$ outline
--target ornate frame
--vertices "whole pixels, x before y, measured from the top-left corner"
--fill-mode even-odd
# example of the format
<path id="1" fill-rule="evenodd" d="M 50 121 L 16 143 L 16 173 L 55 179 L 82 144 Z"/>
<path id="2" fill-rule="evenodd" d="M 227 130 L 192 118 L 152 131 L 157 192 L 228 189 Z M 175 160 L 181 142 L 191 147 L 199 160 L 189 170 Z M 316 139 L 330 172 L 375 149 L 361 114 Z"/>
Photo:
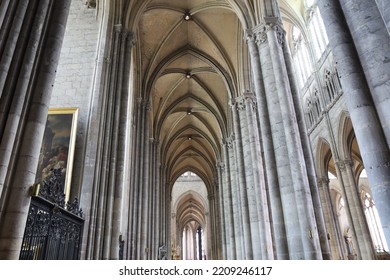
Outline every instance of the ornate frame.
<path id="1" fill-rule="evenodd" d="M 63 174 L 63 182 L 65 198 L 65 202 L 69 200 L 71 185 L 71 181 L 73 165 L 76 135 L 78 114 L 79 108 L 50 108 L 48 114 L 44 135 L 42 141 L 37 172 L 35 181 L 38 183 L 48 179 L 53 173 L 53 169 L 60 169 Z"/>

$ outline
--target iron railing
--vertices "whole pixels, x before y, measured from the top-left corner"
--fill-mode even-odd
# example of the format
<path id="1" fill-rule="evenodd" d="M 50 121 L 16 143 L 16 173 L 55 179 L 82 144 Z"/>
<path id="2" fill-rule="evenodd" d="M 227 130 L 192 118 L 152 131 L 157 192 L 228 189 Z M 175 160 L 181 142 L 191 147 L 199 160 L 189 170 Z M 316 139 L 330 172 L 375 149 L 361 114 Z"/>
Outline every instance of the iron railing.
<path id="1" fill-rule="evenodd" d="M 32 197 L 27 220 L 19 260 L 72 260 L 80 258 L 80 254 L 83 226 L 84 221 L 82 217 L 82 212 L 79 208 L 77 199 L 72 203 L 65 204 L 65 200 L 63 196 L 63 189 L 60 183 L 60 174 L 54 173 L 50 180 L 43 182 L 43 187 L 36 190 Z"/>

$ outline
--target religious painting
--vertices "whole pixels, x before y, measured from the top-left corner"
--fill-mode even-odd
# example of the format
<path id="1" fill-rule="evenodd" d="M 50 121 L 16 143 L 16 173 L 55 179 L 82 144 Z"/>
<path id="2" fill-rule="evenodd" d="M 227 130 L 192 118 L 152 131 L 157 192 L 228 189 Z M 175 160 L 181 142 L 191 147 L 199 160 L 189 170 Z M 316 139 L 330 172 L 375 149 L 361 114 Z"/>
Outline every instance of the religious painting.
<path id="1" fill-rule="evenodd" d="M 69 199 L 70 188 L 74 153 L 76 133 L 77 126 L 78 108 L 60 108 L 58 109 L 49 109 L 44 135 L 40 152 L 37 174 L 36 175 L 36 182 L 39 183 L 50 178 L 56 170 L 61 172 L 61 178 L 64 188 L 65 200 Z"/>

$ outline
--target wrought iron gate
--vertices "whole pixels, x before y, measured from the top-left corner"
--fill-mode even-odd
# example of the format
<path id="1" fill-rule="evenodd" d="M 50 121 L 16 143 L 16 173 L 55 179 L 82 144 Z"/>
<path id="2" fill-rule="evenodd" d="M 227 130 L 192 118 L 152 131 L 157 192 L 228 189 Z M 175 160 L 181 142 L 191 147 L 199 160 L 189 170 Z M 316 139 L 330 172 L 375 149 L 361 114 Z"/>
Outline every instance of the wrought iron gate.
<path id="1" fill-rule="evenodd" d="M 80 258 L 80 246 L 82 238 L 83 224 L 82 212 L 79 208 L 77 199 L 72 203 L 65 204 L 64 200 L 63 189 L 58 178 L 54 176 L 48 181 L 43 183 L 43 188 L 37 190 L 35 195 L 32 196 L 21 250 L 19 259 L 24 260 L 72 260 Z"/>

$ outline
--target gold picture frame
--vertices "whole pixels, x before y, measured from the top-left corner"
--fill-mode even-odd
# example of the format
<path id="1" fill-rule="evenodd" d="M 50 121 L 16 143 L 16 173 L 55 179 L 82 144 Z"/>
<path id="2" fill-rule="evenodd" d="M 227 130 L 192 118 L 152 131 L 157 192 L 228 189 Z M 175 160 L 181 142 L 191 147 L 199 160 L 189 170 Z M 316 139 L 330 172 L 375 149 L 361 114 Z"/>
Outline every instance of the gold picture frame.
<path id="1" fill-rule="evenodd" d="M 50 176 L 52 168 L 60 168 L 65 176 L 62 176 L 64 180 L 64 187 L 65 201 L 69 201 L 74 155 L 77 127 L 77 123 L 79 108 L 49 108 L 48 115 L 44 135 L 41 147 L 37 172 L 35 181 L 39 183 L 43 181 L 46 177 Z"/>

